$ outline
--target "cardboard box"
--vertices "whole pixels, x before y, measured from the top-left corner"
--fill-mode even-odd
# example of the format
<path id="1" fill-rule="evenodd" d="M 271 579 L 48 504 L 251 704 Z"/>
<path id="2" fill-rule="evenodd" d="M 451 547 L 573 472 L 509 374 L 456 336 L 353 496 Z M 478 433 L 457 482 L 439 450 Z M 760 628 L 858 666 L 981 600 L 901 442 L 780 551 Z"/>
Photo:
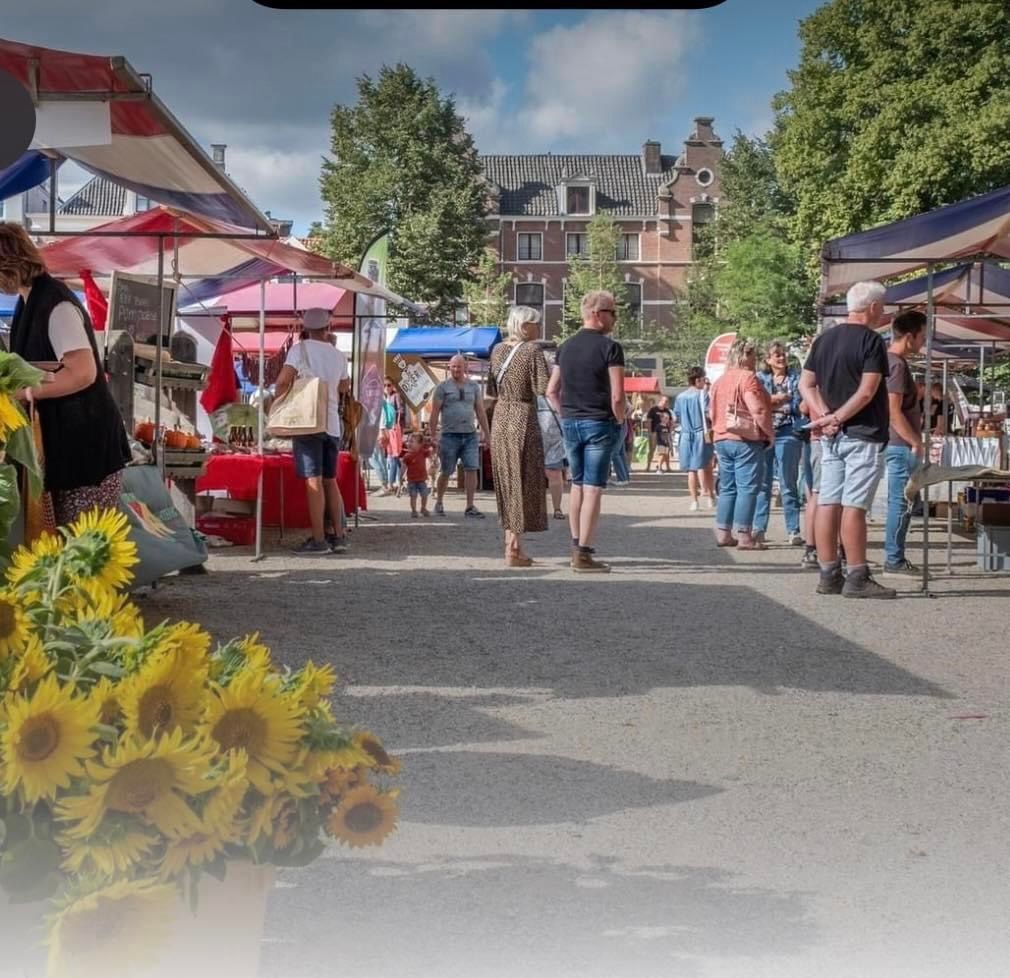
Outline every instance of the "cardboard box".
<path id="1" fill-rule="evenodd" d="M 236 516 L 255 516 L 255 500 L 240 500 L 220 497 L 213 499 L 212 512 L 217 513 Z"/>

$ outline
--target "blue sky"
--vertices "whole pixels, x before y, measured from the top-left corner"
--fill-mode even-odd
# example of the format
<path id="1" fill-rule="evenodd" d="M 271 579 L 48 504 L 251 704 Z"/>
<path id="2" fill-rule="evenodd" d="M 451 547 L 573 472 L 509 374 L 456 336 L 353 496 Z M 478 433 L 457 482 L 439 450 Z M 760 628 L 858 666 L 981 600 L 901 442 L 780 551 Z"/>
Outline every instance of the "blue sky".
<path id="1" fill-rule="evenodd" d="M 333 104 L 353 102 L 357 75 L 377 74 L 382 64 L 404 61 L 454 95 L 483 153 L 578 152 L 637 152 L 644 139 L 657 139 L 673 152 L 690 132 L 693 116 L 712 115 L 727 144 L 736 128 L 755 134 L 771 124 L 770 98 L 787 84 L 786 72 L 798 59 L 797 21 L 818 7 L 816 0 L 727 0 L 718 7 L 700 11 L 626 9 L 277 11 L 241 0 L 103 0 L 101 18 L 79 0 L 45 0 L 4 11 L 4 37 L 69 50 L 125 56 L 137 70 L 153 74 L 155 91 L 200 141 L 228 143 L 228 170 L 262 208 L 294 219 L 300 232 L 321 215 L 317 184 L 321 159 L 328 149 L 328 115 Z"/>

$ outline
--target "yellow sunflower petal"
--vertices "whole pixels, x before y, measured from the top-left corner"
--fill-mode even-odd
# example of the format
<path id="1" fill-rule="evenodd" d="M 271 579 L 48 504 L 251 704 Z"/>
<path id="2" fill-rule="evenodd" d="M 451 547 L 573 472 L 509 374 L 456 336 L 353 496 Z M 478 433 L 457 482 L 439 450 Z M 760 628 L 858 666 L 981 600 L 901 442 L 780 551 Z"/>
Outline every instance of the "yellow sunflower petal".
<path id="1" fill-rule="evenodd" d="M 64 544 L 62 539 L 50 533 L 42 533 L 34 542 L 31 547 L 20 547 L 11 558 L 11 564 L 7 571 L 7 580 L 12 588 L 17 588 L 24 584 L 26 578 L 40 565 L 51 565 L 55 563 L 55 558 L 63 551 Z"/>
<path id="2" fill-rule="evenodd" d="M 207 660 L 195 661 L 178 646 L 167 641 L 166 645 L 149 657 L 139 671 L 121 682 L 118 696 L 127 732 L 145 738 L 160 736 L 180 728 L 185 734 L 191 733 L 202 715 L 206 698 Z"/>
<path id="3" fill-rule="evenodd" d="M 0 590 L 0 658 L 24 651 L 29 641 L 28 624 L 24 599 L 8 590 Z"/>
<path id="4" fill-rule="evenodd" d="M 113 509 L 100 510 L 94 509 L 83 514 L 68 528 L 72 540 L 88 540 L 93 543 L 93 564 L 90 574 L 82 579 L 96 581 L 113 589 L 118 589 L 129 583 L 133 576 L 129 569 L 138 562 L 136 544 L 129 539 L 129 521 L 124 513 Z"/>
<path id="5" fill-rule="evenodd" d="M 352 739 L 355 747 L 369 757 L 367 765 L 383 773 L 391 775 L 399 774 L 401 770 L 401 762 L 387 753 L 381 742 L 373 733 L 365 731 L 354 734 Z"/>

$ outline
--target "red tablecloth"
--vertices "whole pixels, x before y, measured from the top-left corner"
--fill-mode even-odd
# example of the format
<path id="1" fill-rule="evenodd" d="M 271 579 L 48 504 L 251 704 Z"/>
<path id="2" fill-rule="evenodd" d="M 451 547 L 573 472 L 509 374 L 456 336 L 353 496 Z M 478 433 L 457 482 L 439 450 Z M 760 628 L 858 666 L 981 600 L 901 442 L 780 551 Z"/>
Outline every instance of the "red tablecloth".
<path id="1" fill-rule="evenodd" d="M 281 500 L 283 495 L 283 523 L 285 527 L 301 528 L 310 526 L 304 482 L 295 475 L 293 456 L 289 453 L 264 455 L 237 453 L 212 455 L 208 460 L 206 473 L 197 480 L 196 491 L 227 490 L 231 498 L 242 500 L 255 500 L 259 474 L 263 470 L 263 523 L 267 526 L 281 526 Z M 367 508 L 366 490 L 357 465 L 348 453 L 340 452 L 338 464 L 338 483 L 347 513 L 352 514 L 356 511 L 355 476 L 359 485 L 358 499 L 363 510 Z"/>

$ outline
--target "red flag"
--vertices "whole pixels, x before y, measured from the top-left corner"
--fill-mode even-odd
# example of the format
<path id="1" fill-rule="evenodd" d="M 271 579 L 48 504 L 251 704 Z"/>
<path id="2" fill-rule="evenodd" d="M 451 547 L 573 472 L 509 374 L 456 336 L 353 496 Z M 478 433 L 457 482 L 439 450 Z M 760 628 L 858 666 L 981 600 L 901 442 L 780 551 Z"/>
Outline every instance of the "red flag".
<path id="1" fill-rule="evenodd" d="M 208 415 L 222 406 L 238 401 L 238 390 L 233 359 L 232 334 L 227 324 L 220 334 L 213 356 L 207 386 L 200 396 L 200 403 Z"/>
<path id="2" fill-rule="evenodd" d="M 106 329 L 108 309 L 108 302 L 94 280 L 90 270 L 83 270 L 79 273 L 84 285 L 86 304 L 94 331 L 102 331 Z"/>

